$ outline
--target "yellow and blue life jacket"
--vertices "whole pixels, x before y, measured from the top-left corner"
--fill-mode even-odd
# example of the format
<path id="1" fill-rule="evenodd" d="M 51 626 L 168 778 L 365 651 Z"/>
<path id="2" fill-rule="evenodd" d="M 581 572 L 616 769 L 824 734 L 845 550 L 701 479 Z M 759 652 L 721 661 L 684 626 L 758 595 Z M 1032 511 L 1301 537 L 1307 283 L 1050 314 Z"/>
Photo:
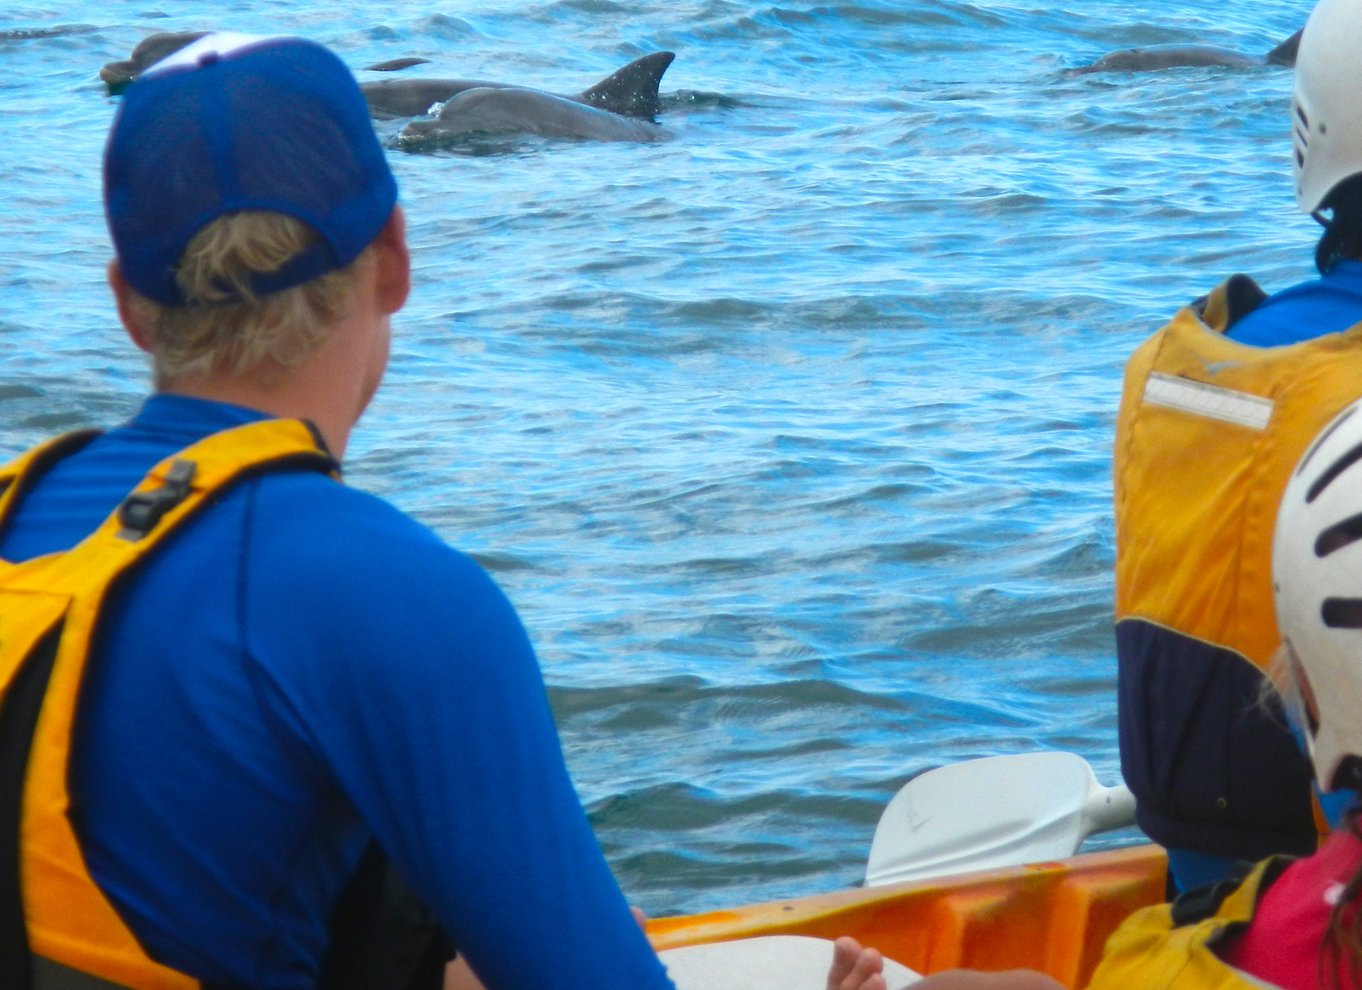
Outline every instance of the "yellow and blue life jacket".
<path id="1" fill-rule="evenodd" d="M 1123 775 L 1137 798 L 1139 824 L 1164 846 L 1197 849 L 1235 859 L 1258 860 L 1274 853 L 1306 854 L 1314 849 L 1324 824 L 1313 810 L 1310 767 L 1281 715 L 1260 703 L 1265 669 L 1278 645 L 1271 580 L 1271 548 L 1277 508 L 1289 474 L 1309 442 L 1336 413 L 1362 394 L 1362 326 L 1288 346 L 1262 348 L 1239 344 L 1224 335 L 1236 317 L 1264 298 L 1253 280 L 1237 275 L 1174 319 L 1137 349 L 1127 364 L 1114 450 L 1119 727 Z"/>
<path id="2" fill-rule="evenodd" d="M 1086 990 L 1130 990 L 1134 988 L 1157 988 L 1161 990 L 1245 990 L 1266 986 L 1225 963 L 1213 950 L 1217 942 L 1245 929 L 1252 918 L 1261 895 L 1293 860 L 1288 857 L 1274 857 L 1257 863 L 1251 871 L 1207 888 L 1189 892 L 1171 904 L 1154 905 L 1135 912 L 1109 937 L 1104 954 Z"/>
<path id="3" fill-rule="evenodd" d="M 104 523 L 72 549 L 19 563 L 0 562 L 0 974 L 6 990 L 91 990 L 96 987 L 177 990 L 200 987 L 198 981 L 152 960 L 88 873 L 69 814 L 68 768 L 82 679 L 102 610 L 112 588 L 129 575 L 188 520 L 212 505 L 217 495 L 240 480 L 266 471 L 303 468 L 335 474 L 339 468 L 310 427 L 301 421 L 270 418 L 207 437 L 157 465 Z M 322 985 L 328 987 L 435 985 L 448 952 L 428 918 L 393 875 L 376 846 L 371 846 L 333 916 L 333 946 Z M 77 450 L 96 435 L 88 432 L 64 436 L 27 453 L 0 471 L 0 528 L 8 523 L 29 485 L 56 461 Z"/>

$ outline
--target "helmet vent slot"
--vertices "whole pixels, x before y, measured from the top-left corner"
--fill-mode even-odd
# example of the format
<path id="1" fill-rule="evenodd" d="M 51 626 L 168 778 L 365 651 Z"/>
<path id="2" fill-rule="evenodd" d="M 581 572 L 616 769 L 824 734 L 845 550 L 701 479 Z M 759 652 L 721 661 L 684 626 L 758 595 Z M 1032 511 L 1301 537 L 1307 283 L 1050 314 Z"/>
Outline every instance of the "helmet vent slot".
<path id="1" fill-rule="evenodd" d="M 1357 444 L 1326 469 L 1309 488 L 1305 499 L 1308 504 L 1316 500 L 1330 484 L 1362 458 L 1362 444 Z"/>
<path id="2" fill-rule="evenodd" d="M 1331 628 L 1354 629 L 1362 629 L 1362 599 L 1348 598 L 1325 598 L 1321 608 L 1321 617 L 1326 626 Z"/>
<path id="3" fill-rule="evenodd" d="M 1330 526 L 1321 532 L 1316 540 L 1314 549 L 1317 557 L 1322 558 L 1348 546 L 1362 538 L 1362 515 L 1355 515 Z"/>

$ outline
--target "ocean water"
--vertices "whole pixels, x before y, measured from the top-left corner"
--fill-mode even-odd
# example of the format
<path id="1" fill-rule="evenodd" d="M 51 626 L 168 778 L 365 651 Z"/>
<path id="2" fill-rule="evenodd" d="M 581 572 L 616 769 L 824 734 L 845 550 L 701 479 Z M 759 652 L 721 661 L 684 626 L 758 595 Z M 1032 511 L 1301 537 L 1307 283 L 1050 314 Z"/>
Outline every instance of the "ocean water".
<path id="1" fill-rule="evenodd" d="M 96 73 L 152 31 L 216 28 L 303 34 L 331 45 L 355 68 L 406 54 L 432 61 L 407 73 L 486 78 L 574 93 L 653 49 L 677 53 L 662 83 L 664 140 L 646 146 L 487 136 L 418 154 L 390 149 L 409 219 L 416 289 L 399 321 L 390 376 L 352 442 L 348 480 L 385 495 L 483 562 L 516 603 L 536 643 L 574 779 L 626 893 L 652 914 L 693 911 L 855 885 L 882 806 L 911 775 L 953 760 L 1047 748 L 1080 752 L 1108 784 L 1117 781 L 1109 453 L 1123 361 L 1176 308 L 1238 270 L 1276 290 L 1308 276 L 1315 228 L 1291 201 L 1287 70 L 1193 68 L 1142 74 L 1069 74 L 1114 47 L 1197 42 L 1263 54 L 1303 24 L 1309 0 L 1036 4 L 1017 0 L 871 0 L 769 4 L 718 0 L 417 3 L 71 2 L 58 14 L 34 0 L 9 0 L 0 11 L 0 455 L 64 428 L 113 422 L 131 413 L 148 384 L 143 363 L 119 330 L 103 280 L 109 251 L 99 200 L 99 154 L 114 108 Z M 1137 842 L 1130 830 L 1096 844 Z"/>

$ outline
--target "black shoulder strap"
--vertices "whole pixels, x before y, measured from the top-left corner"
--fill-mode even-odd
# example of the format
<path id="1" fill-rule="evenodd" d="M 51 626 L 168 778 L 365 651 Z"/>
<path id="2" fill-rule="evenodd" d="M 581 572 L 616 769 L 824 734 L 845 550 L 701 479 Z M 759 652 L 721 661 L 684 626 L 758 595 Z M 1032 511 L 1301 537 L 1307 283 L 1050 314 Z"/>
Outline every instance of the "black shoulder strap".
<path id="1" fill-rule="evenodd" d="M 427 909 L 393 868 L 377 842 L 371 842 L 364 852 L 356 872 L 338 902 L 332 921 L 332 944 L 323 968 L 320 990 L 372 990 L 380 987 L 395 990 L 440 990 L 445 964 L 454 955 L 451 946 Z"/>
<path id="2" fill-rule="evenodd" d="M 1259 286 L 1255 280 L 1246 274 L 1236 273 L 1228 278 L 1216 291 L 1223 293 L 1226 318 L 1225 329 L 1227 330 L 1249 313 L 1256 309 L 1267 296 L 1266 292 Z M 1214 292 L 1193 301 L 1192 306 L 1201 314 L 1205 314 Z"/>
<path id="3" fill-rule="evenodd" d="M 46 635 L 22 662 L 0 709 L 0 879 L 0 984 L 14 990 L 28 990 L 32 985 L 32 961 L 25 922 L 20 877 L 20 834 L 22 798 L 31 743 L 55 658 L 60 635 L 60 624 Z"/>
<path id="4" fill-rule="evenodd" d="M 1240 273 L 1230 277 L 1225 286 L 1228 312 L 1228 326 L 1232 327 L 1240 319 L 1257 308 L 1266 298 L 1266 293 L 1250 276 Z"/>

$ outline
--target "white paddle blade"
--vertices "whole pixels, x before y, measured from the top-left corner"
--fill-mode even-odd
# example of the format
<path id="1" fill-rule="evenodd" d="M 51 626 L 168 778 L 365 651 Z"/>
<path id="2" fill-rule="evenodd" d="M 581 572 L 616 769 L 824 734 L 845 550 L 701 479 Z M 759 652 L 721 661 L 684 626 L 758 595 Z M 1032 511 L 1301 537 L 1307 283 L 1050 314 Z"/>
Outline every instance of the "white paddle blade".
<path id="1" fill-rule="evenodd" d="M 732 941 L 681 947 L 662 951 L 659 955 L 678 990 L 825 990 L 833 952 L 833 941 L 802 936 L 763 936 Z M 920 981 L 921 975 L 886 957 L 883 972 L 888 990 L 900 990 Z"/>
<path id="2" fill-rule="evenodd" d="M 888 804 L 875 831 L 867 864 L 866 886 L 1058 859 L 1074 855 L 1085 837 L 1092 833 L 1133 823 L 1133 799 L 1124 787 L 1102 788 L 1084 758 L 1072 753 L 1040 752 L 979 759 L 932 769 L 909 781 Z"/>

